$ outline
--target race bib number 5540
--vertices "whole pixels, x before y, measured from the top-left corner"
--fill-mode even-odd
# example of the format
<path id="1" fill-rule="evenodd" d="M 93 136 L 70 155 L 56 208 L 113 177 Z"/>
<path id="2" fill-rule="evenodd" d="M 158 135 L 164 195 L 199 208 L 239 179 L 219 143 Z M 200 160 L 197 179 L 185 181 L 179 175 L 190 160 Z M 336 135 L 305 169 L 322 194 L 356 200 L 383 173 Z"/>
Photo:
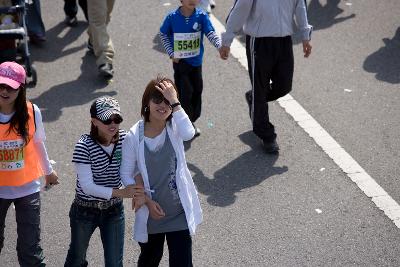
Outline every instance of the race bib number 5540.
<path id="1" fill-rule="evenodd" d="M 3 171 L 13 171 L 21 169 L 24 167 L 24 150 L 23 141 L 21 140 L 9 140 L 5 141 L 0 141 L 0 170 Z"/>
<path id="2" fill-rule="evenodd" d="M 201 32 L 196 32 L 192 33 L 174 33 L 174 58 L 188 58 L 196 56 L 200 54 L 200 42 Z"/>

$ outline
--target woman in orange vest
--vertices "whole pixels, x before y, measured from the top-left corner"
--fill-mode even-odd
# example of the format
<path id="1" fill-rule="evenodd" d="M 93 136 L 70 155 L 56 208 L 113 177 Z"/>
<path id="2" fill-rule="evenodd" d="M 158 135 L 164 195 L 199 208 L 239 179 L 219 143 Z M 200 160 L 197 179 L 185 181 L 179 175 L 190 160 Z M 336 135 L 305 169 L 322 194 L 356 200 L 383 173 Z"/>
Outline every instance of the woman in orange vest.
<path id="1" fill-rule="evenodd" d="M 40 245 L 40 177 L 45 175 L 46 187 L 58 184 L 58 176 L 52 168 L 48 158 L 44 143 L 45 137 L 41 114 L 39 108 L 26 100 L 25 80 L 27 74 L 22 66 L 14 62 L 5 62 L 0 65 L 0 254 L 4 244 L 4 237 L 5 219 L 9 206 L 14 202 L 17 225 L 17 253 L 20 266 L 44 266 L 42 249 Z"/>

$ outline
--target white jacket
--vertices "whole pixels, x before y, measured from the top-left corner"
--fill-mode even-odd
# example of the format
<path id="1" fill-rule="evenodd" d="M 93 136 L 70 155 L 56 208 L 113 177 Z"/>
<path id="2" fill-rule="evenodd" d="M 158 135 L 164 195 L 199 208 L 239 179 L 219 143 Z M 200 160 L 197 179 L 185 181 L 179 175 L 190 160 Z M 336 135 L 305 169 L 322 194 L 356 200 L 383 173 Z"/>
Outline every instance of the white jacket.
<path id="1" fill-rule="evenodd" d="M 184 210 L 190 234 L 194 236 L 197 225 L 202 222 L 202 212 L 196 189 L 189 170 L 186 163 L 183 141 L 191 139 L 194 135 L 194 129 L 187 115 L 182 108 L 174 113 L 171 122 L 167 124 L 166 128 L 177 158 L 176 182 L 180 199 Z M 144 122 L 140 119 L 130 130 L 126 136 L 122 146 L 122 160 L 120 170 L 121 179 L 125 185 L 133 184 L 136 170 L 140 172 L 143 178 L 145 190 L 150 190 L 149 180 L 145 162 L 144 151 L 144 139 L 139 132 L 144 130 Z M 137 211 L 133 231 L 133 239 L 145 244 L 148 240 L 147 224 L 149 213 L 148 206 L 144 205 Z M 145 192 L 151 197 L 149 191 Z"/>

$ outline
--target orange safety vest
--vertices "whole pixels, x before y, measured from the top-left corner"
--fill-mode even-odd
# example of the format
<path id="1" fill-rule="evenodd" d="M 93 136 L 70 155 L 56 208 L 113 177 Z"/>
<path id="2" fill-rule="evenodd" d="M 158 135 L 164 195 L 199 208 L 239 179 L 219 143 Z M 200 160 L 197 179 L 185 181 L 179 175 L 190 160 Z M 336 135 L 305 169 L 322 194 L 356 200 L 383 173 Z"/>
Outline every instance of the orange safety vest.
<path id="1" fill-rule="evenodd" d="M 40 163 L 41 161 L 37 152 L 33 141 L 33 137 L 36 130 L 33 103 L 27 102 L 28 113 L 29 117 L 28 122 L 28 127 L 29 143 L 24 146 L 24 140 L 13 131 L 8 132 L 10 123 L 0 124 L 0 186 L 20 186 L 36 180 L 45 174 Z"/>

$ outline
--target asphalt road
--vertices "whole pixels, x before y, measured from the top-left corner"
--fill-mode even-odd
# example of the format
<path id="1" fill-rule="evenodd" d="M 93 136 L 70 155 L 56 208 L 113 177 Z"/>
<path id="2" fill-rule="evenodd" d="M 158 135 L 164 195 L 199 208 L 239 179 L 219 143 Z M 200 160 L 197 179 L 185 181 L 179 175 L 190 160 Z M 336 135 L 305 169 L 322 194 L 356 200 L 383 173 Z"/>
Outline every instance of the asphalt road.
<path id="1" fill-rule="evenodd" d="M 219 60 L 217 51 L 207 41 L 203 68 L 204 86 L 203 114 L 197 124 L 202 130 L 202 135 L 193 142 L 187 152 L 188 163 L 199 192 L 204 214 L 204 221 L 194 238 L 194 266 L 400 266 L 399 230 L 313 141 L 277 103 L 271 105 L 272 122 L 276 125 L 281 152 L 278 156 L 265 155 L 252 131 L 243 93 L 250 87 L 246 70 L 233 58 L 226 61 Z M 292 95 L 396 201 L 400 203 L 399 173 L 400 91 L 400 2 L 396 0 L 374 1 L 313 0 L 309 1 L 309 21 L 314 26 L 313 41 L 313 53 L 309 59 L 303 59 L 300 45 L 295 45 L 295 72 Z M 75 177 L 71 160 L 73 148 L 80 135 L 89 130 L 89 106 L 94 98 L 109 94 L 119 99 L 124 117 L 122 128 L 127 129 L 139 119 L 141 96 L 147 82 L 161 72 L 172 77 L 172 67 L 157 38 L 158 29 L 166 12 L 177 5 L 179 1 L 154 0 L 121 0 L 116 3 L 109 29 L 116 49 L 115 67 L 116 75 L 111 85 L 98 79 L 93 56 L 86 52 L 86 25 L 83 21 L 83 14 L 79 13 L 80 25 L 73 29 L 63 26 L 62 1 L 41 0 L 48 42 L 42 47 L 32 47 L 32 56 L 38 69 L 39 83 L 28 94 L 29 98 L 41 108 L 47 135 L 47 146 L 50 158 L 56 161 L 55 166 L 62 184 L 42 194 L 42 242 L 48 266 L 63 266 L 70 239 L 68 211 L 74 196 Z M 16 255 L 16 228 L 14 211 L 11 207 L 7 217 L 5 246 L 0 256 L 0 266 L 18 266 Z M 125 266 L 135 265 L 138 255 L 138 245 L 130 239 L 133 213 L 126 204 L 126 221 Z M 90 266 L 103 266 L 103 251 L 97 230 L 91 240 L 88 256 Z M 223 23 L 233 0 L 219 0 L 213 14 Z M 167 252 L 161 266 L 167 266 Z"/>

